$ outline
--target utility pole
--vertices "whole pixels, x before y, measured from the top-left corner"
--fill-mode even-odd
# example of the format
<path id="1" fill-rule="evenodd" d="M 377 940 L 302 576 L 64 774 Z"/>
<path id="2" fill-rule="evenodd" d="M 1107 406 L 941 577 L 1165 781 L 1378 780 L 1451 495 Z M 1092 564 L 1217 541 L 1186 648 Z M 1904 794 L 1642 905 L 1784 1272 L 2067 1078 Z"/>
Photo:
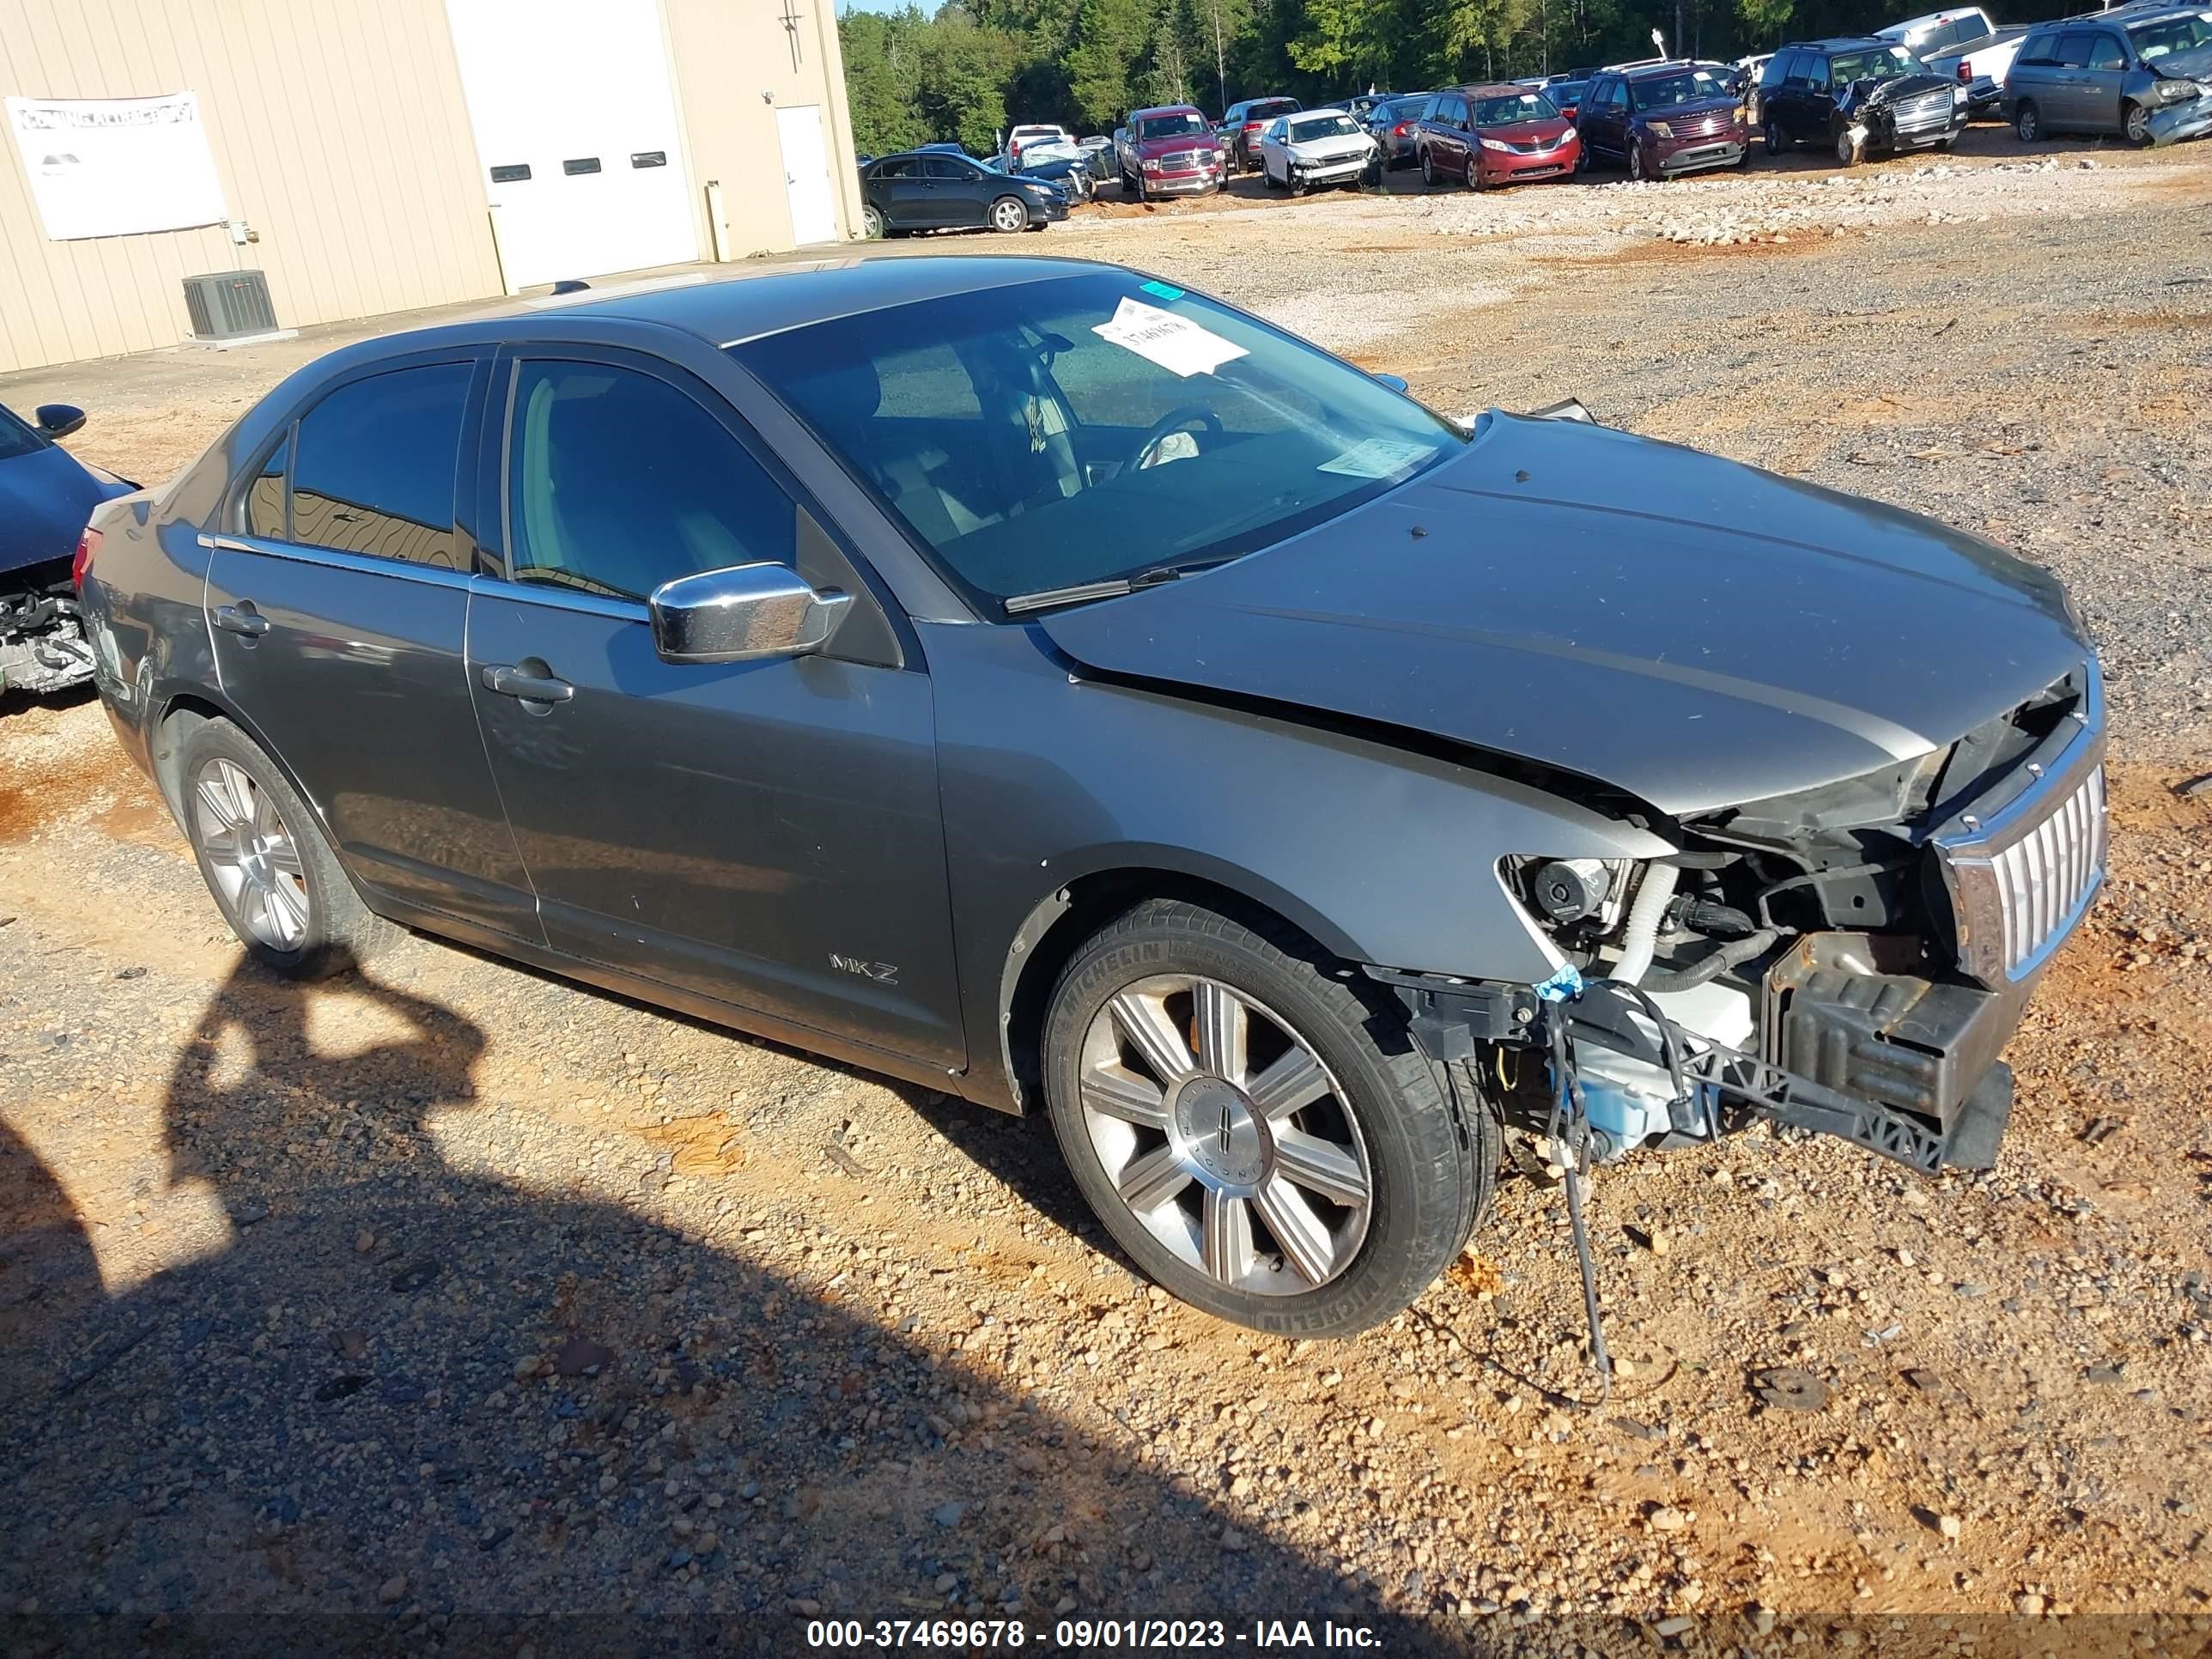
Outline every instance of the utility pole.
<path id="1" fill-rule="evenodd" d="M 1221 0 L 1208 0 L 1217 58 L 1217 76 L 1222 108 L 1225 111 L 1228 105 L 1225 78 L 1225 48 L 1221 15 Z"/>

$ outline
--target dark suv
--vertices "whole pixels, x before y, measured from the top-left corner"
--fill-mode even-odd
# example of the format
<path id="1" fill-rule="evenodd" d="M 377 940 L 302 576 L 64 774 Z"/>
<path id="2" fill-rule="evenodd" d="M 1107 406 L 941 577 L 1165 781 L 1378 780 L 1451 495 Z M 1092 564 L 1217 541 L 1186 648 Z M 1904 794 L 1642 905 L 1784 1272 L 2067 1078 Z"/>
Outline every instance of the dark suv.
<path id="1" fill-rule="evenodd" d="M 1632 179 L 1657 179 L 1711 168 L 1743 166 L 1749 155 L 1750 134 L 1735 76 L 1726 66 L 1698 63 L 1664 62 L 1598 72 L 1583 91 L 1577 119 L 1584 169 L 1608 164 L 1625 167 Z"/>
<path id="2" fill-rule="evenodd" d="M 1831 1131 L 1922 1171 L 1990 1163 L 2011 1100 L 1998 1050 L 2102 876 L 2102 714 L 2095 660 L 2055 579 L 1983 541 L 1890 507 L 1575 420 L 1502 415 L 1450 423 L 1375 377 L 1180 285 L 1085 262 L 869 258 L 483 315 L 352 345 L 295 373 L 171 485 L 98 507 L 77 570 L 98 686 L 126 754 L 155 777 L 223 917 L 265 969 L 306 977 L 368 957 L 399 924 L 1001 1109 L 1046 1109 L 1078 1188 L 1137 1264 L 1196 1306 L 1280 1334 L 1336 1334 L 1388 1319 L 1457 1255 L 1487 1206 L 1506 1132 L 1539 1164 L 1704 1142 L 1758 1119 Z"/>
<path id="3" fill-rule="evenodd" d="M 1929 71 L 1908 49 L 1887 40 L 1869 37 L 1795 43 L 1779 47 L 1761 72 L 1759 104 L 1768 154 L 1778 155 L 1802 142 L 1831 148 L 1841 166 L 1853 166 L 1869 153 L 1894 153 L 1924 148 L 1948 149 L 1969 122 L 1970 88 Z"/>

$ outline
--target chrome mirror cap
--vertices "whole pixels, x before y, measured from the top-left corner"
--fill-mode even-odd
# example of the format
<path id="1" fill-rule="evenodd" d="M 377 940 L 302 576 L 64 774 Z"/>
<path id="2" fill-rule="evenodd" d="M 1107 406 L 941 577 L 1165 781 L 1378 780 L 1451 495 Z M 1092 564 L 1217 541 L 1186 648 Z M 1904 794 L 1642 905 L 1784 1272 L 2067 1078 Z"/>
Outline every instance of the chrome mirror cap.
<path id="1" fill-rule="evenodd" d="M 700 573 L 665 582 L 650 595 L 648 605 L 658 654 L 672 663 L 721 663 L 810 653 L 824 646 L 849 605 L 851 595 L 835 590 L 817 592 L 787 565 L 761 562 Z"/>

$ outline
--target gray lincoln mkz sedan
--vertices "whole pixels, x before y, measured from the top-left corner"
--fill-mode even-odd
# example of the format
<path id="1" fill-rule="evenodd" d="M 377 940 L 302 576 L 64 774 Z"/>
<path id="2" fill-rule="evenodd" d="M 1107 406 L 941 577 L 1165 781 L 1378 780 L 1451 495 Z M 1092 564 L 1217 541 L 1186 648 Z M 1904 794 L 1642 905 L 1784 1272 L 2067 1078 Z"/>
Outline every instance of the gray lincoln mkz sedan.
<path id="1" fill-rule="evenodd" d="M 223 913 L 257 960 L 306 976 L 366 956 L 398 923 L 1012 1111 L 1042 1102 L 1088 1201 L 1144 1271 L 1211 1313 L 1281 1334 L 1348 1333 L 1407 1305 L 1465 1244 L 1504 1157 L 1577 1170 L 1643 1148 L 1693 1144 L 1762 1119 L 1836 1133 L 1921 1170 L 1990 1162 L 2011 1103 L 1998 1054 L 2045 961 L 2091 902 L 2103 869 L 2102 720 L 2095 659 L 2057 583 L 1989 544 L 1918 517 L 1589 423 L 1577 406 L 1458 422 L 1249 315 L 1170 284 L 1097 264 L 994 257 L 867 260 L 563 304 L 389 337 L 332 354 L 287 380 L 174 483 L 100 507 L 78 563 L 100 685 L 122 745 L 157 779 Z"/>

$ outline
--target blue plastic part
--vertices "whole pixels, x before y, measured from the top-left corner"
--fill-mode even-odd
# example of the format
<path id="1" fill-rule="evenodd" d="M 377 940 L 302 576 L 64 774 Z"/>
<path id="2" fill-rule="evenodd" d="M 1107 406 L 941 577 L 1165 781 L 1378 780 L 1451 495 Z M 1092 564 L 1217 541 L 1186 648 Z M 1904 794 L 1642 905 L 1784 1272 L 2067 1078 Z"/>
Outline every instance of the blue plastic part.
<path id="1" fill-rule="evenodd" d="M 1541 1000 L 1558 1003 L 1578 999 L 1583 989 L 1583 982 L 1577 969 L 1571 963 L 1564 965 L 1548 978 L 1532 988 Z"/>
<path id="2" fill-rule="evenodd" d="M 1163 299 L 1171 301 L 1183 297 L 1184 290 L 1164 283 L 1155 281 L 1147 281 L 1140 285 L 1143 291 L 1150 293 Z"/>

